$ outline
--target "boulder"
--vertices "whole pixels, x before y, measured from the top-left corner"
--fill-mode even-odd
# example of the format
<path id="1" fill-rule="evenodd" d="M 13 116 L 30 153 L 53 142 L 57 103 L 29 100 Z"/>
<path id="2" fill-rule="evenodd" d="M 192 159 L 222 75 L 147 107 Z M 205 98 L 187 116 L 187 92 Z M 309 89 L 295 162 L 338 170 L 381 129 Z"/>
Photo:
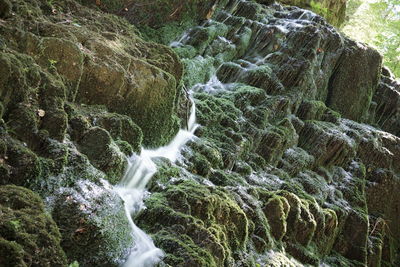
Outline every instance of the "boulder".
<path id="1" fill-rule="evenodd" d="M 67 259 L 63 250 L 60 245 L 61 237 L 59 229 L 54 221 L 47 213 L 42 199 L 35 193 L 25 188 L 12 185 L 0 186 L 0 266 L 68 266 Z"/>
<path id="2" fill-rule="evenodd" d="M 61 245 L 69 259 L 78 261 L 81 266 L 118 266 L 125 261 L 133 245 L 130 225 L 125 213 L 124 205 L 122 199 L 115 193 L 107 182 L 101 181 L 97 184 L 88 181 L 80 180 L 74 187 L 68 188 L 60 188 L 54 196 L 49 199 L 49 204 L 52 216 L 59 227 L 62 236 Z"/>

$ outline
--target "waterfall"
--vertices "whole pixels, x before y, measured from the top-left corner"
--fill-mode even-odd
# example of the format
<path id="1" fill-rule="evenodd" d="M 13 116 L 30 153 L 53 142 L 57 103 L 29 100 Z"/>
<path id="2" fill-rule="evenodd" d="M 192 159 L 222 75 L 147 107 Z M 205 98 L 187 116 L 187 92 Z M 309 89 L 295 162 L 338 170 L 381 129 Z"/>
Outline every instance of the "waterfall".
<path id="1" fill-rule="evenodd" d="M 146 191 L 145 187 L 157 170 L 157 167 L 152 158 L 162 157 L 167 158 L 172 162 L 175 162 L 179 156 L 180 150 L 190 139 L 194 137 L 194 132 L 197 128 L 195 112 L 196 111 L 194 102 L 191 99 L 192 105 L 190 115 L 188 122 L 188 129 L 180 129 L 174 139 L 167 145 L 154 150 L 146 149 L 142 149 L 141 155 L 134 155 L 129 159 L 127 171 L 123 178 L 121 183 L 114 188 L 114 189 L 124 201 L 126 215 L 132 228 L 132 234 L 135 245 L 127 260 L 123 265 L 125 267 L 149 267 L 153 266 L 160 261 L 163 256 L 163 252 L 155 246 L 150 237 L 133 222 L 132 216 L 145 207 L 143 201 Z"/>

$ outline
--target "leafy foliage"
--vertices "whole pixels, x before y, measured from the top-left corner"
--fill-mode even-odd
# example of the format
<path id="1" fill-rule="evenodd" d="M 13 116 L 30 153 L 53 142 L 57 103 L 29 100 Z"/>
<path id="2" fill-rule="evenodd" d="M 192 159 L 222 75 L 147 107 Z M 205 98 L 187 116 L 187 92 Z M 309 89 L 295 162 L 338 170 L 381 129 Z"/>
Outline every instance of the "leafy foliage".
<path id="1" fill-rule="evenodd" d="M 353 38 L 371 45 L 378 49 L 384 56 L 384 64 L 389 67 L 396 76 L 400 78 L 400 0 L 349 0 L 348 7 L 348 21 L 343 29 L 344 32 Z"/>

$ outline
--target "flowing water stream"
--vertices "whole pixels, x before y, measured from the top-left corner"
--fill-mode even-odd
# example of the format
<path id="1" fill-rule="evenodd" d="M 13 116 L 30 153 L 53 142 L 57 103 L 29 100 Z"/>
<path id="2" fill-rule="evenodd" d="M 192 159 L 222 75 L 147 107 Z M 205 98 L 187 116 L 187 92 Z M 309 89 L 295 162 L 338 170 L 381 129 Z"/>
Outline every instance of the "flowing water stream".
<path id="1" fill-rule="evenodd" d="M 143 149 L 140 155 L 133 155 L 129 160 L 127 171 L 120 184 L 114 188 L 124 201 L 126 215 L 132 228 L 132 235 L 134 240 L 135 246 L 123 267 L 148 267 L 153 266 L 163 258 L 163 252 L 155 246 L 151 238 L 138 227 L 132 220 L 132 216 L 144 208 L 143 200 L 146 194 L 146 185 L 157 171 L 157 167 L 152 158 L 164 157 L 168 159 L 172 162 L 176 161 L 180 153 L 181 148 L 192 138 L 197 127 L 195 113 L 196 111 L 194 102 L 192 101 L 191 113 L 188 122 L 188 129 L 181 129 L 172 141 L 167 145 L 153 150 L 147 149 Z"/>
<path id="2" fill-rule="evenodd" d="M 143 201 L 146 194 L 146 185 L 157 171 L 157 167 L 153 160 L 155 158 L 161 157 L 169 159 L 172 163 L 176 161 L 180 153 L 181 148 L 193 137 L 197 126 L 195 112 L 195 106 L 192 100 L 191 114 L 188 123 L 188 129 L 181 129 L 175 137 L 168 145 L 153 150 L 147 149 L 143 149 L 140 155 L 135 155 L 130 158 L 128 169 L 121 183 L 115 187 L 115 190 L 125 202 L 125 211 L 131 226 L 135 245 L 128 259 L 123 266 L 126 267 L 150 267 L 160 262 L 163 256 L 163 252 L 155 246 L 153 242 L 149 236 L 136 226 L 131 217 L 145 207 Z M 257 30 L 252 34 L 257 37 L 253 41 L 256 47 L 264 42 L 264 38 L 256 39 L 260 36 L 264 36 L 263 32 L 265 28 L 273 32 L 275 31 L 285 35 L 289 32 L 289 28 L 298 28 L 303 26 L 301 19 L 305 18 L 309 19 L 311 12 L 305 11 L 296 22 L 283 20 L 273 26 L 255 21 L 249 21 L 245 24 L 240 25 L 239 28 L 251 25 L 258 25 Z M 241 72 L 236 74 L 228 82 L 238 82 L 248 71 L 256 68 L 265 63 L 266 58 L 269 53 L 265 55 L 255 52 L 253 54 L 251 48 L 246 58 L 241 60 L 242 64 Z M 226 85 L 219 80 L 216 75 L 218 68 L 215 68 L 208 82 L 195 85 L 191 90 L 212 93 L 215 91 L 226 90 Z M 223 23 L 233 17 L 233 14 L 243 0 L 238 1 L 233 1 L 227 8 L 227 12 L 221 12 L 219 20 Z M 190 31 L 186 31 L 177 41 L 170 43 L 170 47 L 178 47 L 183 46 L 191 40 Z M 218 41 L 231 45 L 231 41 L 221 36 Z M 203 26 L 206 27 L 215 24 L 214 20 L 207 20 Z M 200 59 L 204 57 L 199 56 Z"/>

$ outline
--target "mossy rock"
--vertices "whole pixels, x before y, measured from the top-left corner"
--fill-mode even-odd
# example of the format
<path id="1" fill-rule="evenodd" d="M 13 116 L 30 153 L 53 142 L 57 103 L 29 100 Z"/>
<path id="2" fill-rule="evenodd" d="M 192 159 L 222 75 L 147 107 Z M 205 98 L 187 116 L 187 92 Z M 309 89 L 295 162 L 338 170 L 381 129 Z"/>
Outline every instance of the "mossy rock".
<path id="1" fill-rule="evenodd" d="M 26 188 L 12 185 L 0 186 L 0 210 L 1 214 L 0 225 L 0 265 L 5 266 L 68 266 L 66 256 L 60 245 L 61 237 L 58 227 L 50 216 L 46 212 L 43 202 L 39 196 Z"/>
<path id="2" fill-rule="evenodd" d="M 76 94 L 77 88 L 81 78 L 83 70 L 83 63 L 84 55 L 79 47 L 74 43 L 68 40 L 63 39 L 59 38 L 47 37 L 41 39 L 38 50 L 39 55 L 37 61 L 43 68 L 53 68 L 61 75 L 65 78 L 64 83 L 70 86 L 69 95 L 70 100 L 74 100 Z"/>
<path id="3" fill-rule="evenodd" d="M 39 157 L 33 152 L 23 143 L 16 140 L 6 135 L 2 135 L 0 138 L 0 143 L 2 143 L 2 160 L 0 164 L 1 175 L 0 184 L 10 184 L 10 183 L 18 185 L 25 186 L 37 180 L 41 176 L 42 168 Z"/>
<path id="4" fill-rule="evenodd" d="M 103 171 L 107 174 L 109 181 L 114 184 L 118 182 L 124 173 L 127 162 L 126 158 L 121 152 L 119 148 L 115 143 L 107 131 L 99 127 L 91 127 L 88 131 L 84 133 L 83 137 L 79 141 L 80 151 L 87 156 L 92 164 L 97 168 Z"/>
<path id="5" fill-rule="evenodd" d="M 298 136 L 293 125 L 290 120 L 287 118 L 278 123 L 276 126 L 268 127 L 265 131 L 259 146 L 256 151 L 265 159 L 267 163 L 273 164 L 277 164 L 278 160 L 282 157 L 284 151 L 289 148 L 297 145 L 298 141 Z"/>
<path id="6" fill-rule="evenodd" d="M 123 202 L 119 197 L 112 189 L 110 185 L 103 180 L 97 184 L 82 180 L 77 182 L 75 186 L 71 188 L 60 188 L 54 196 L 50 200 L 50 204 L 52 211 L 52 216 L 59 226 L 62 237 L 61 244 L 68 257 L 71 261 L 75 260 L 79 262 L 80 266 L 118 266 L 123 263 L 126 259 L 134 242 L 132 238 L 130 225 L 125 213 Z"/>
<path id="7" fill-rule="evenodd" d="M 134 152 L 140 153 L 143 138 L 143 134 L 141 129 L 127 116 L 122 115 L 113 113 L 104 113 L 92 116 L 96 126 L 97 125 L 100 126 L 108 131 L 114 140 L 121 140 L 125 141 L 131 145 Z"/>
<path id="8" fill-rule="evenodd" d="M 176 21 L 181 21 L 190 18 L 196 21 L 204 19 L 211 15 L 213 11 L 212 7 L 216 1 L 212 0 L 191 0 L 187 1 L 177 0 L 170 1 L 160 0 L 145 1 L 141 0 L 139 1 L 131 1 L 126 7 L 126 9 L 121 11 L 120 14 L 133 24 L 138 25 L 147 25 L 155 28 L 159 28 L 166 23 Z"/>
<path id="9" fill-rule="evenodd" d="M 293 5 L 311 10 L 316 13 L 324 17 L 330 23 L 337 27 L 339 27 L 345 22 L 346 18 L 346 0 L 317 0 L 313 1 L 301 0 L 281 0 L 280 2 L 285 3 L 283 4 Z M 257 2 L 264 4 L 269 4 L 274 1 L 264 0 L 257 0 Z"/>
<path id="10" fill-rule="evenodd" d="M 116 12 L 120 10 L 128 4 L 132 0 L 103 0 L 99 1 L 85 0 L 77 0 L 81 3 L 90 7 L 95 8 L 99 8 L 105 11 L 105 12 L 109 12 L 111 13 Z"/>
<path id="11" fill-rule="evenodd" d="M 351 210 L 345 220 L 344 224 L 343 229 L 336 242 L 334 246 L 335 251 L 336 251 L 345 257 L 351 260 L 357 261 L 360 265 L 367 263 L 367 252 L 368 230 L 368 226 L 369 222 L 367 214 L 363 211 L 357 210 Z"/>
<path id="12" fill-rule="evenodd" d="M 284 197 L 276 196 L 268 200 L 268 201 L 263 208 L 264 213 L 268 220 L 268 224 L 270 225 L 272 234 L 276 240 L 280 241 L 286 233 L 287 229 L 287 223 L 286 221 L 289 213 L 290 207 L 288 201 Z"/>
<path id="13" fill-rule="evenodd" d="M 140 212 L 137 218 L 140 226 L 154 236 L 156 243 L 171 254 L 167 254 L 165 262 L 169 264 L 182 264 L 186 261 L 199 262 L 199 255 L 203 255 L 204 266 L 219 266 L 225 263 L 232 263 L 234 252 L 240 252 L 247 243 L 248 227 L 248 221 L 246 215 L 227 193 L 221 190 L 215 190 L 189 180 L 180 180 L 175 184 L 168 184 L 163 192 L 153 193 L 146 203 L 147 209 Z M 175 248 L 182 247 L 182 249 L 172 252 L 170 247 L 163 247 L 173 242 Z"/>

